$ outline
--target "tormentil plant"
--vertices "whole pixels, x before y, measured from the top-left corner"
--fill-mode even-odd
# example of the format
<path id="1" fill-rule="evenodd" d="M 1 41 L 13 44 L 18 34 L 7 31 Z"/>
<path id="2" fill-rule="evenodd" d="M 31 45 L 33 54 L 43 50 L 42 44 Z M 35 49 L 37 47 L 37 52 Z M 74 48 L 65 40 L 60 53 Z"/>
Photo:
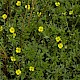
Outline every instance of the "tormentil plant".
<path id="1" fill-rule="evenodd" d="M 80 80 L 80 13 L 80 1 L 78 0 L 0 0 L 0 80 Z"/>

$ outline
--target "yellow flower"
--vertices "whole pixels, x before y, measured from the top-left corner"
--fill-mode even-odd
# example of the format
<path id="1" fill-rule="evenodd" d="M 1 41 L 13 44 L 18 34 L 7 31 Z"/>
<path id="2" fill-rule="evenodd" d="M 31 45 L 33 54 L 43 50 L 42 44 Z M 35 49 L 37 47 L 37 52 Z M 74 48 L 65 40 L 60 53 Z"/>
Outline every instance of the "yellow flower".
<path id="1" fill-rule="evenodd" d="M 60 2 L 55 2 L 56 7 L 57 6 L 60 6 Z"/>
<path id="2" fill-rule="evenodd" d="M 21 1 L 17 1 L 16 5 L 19 6 L 21 6 Z"/>
<path id="3" fill-rule="evenodd" d="M 37 12 L 38 17 L 42 16 L 41 15 L 41 12 Z"/>
<path id="4" fill-rule="evenodd" d="M 29 69 L 30 71 L 34 71 L 34 67 L 30 66 Z"/>
<path id="5" fill-rule="evenodd" d="M 30 5 L 25 5 L 25 8 L 29 10 L 30 10 Z"/>
<path id="6" fill-rule="evenodd" d="M 21 70 L 19 68 L 17 71 L 16 69 L 16 74 L 19 75 L 21 74 Z"/>
<path id="7" fill-rule="evenodd" d="M 15 57 L 11 56 L 10 59 L 11 57 L 11 61 L 16 61 Z"/>
<path id="8" fill-rule="evenodd" d="M 12 33 L 16 32 L 14 31 L 16 30 L 12 27 L 8 30 Z"/>
<path id="9" fill-rule="evenodd" d="M 16 34 L 17 33 L 13 33 L 13 38 L 15 38 Z"/>
<path id="10" fill-rule="evenodd" d="M 7 16 L 6 14 L 3 14 L 2 17 L 4 20 L 8 17 Z"/>
<path id="11" fill-rule="evenodd" d="M 20 53 L 21 52 L 21 48 L 17 47 L 16 49 L 16 53 Z"/>
<path id="12" fill-rule="evenodd" d="M 64 46 L 63 45 L 62 43 L 59 43 L 58 46 L 60 49 Z"/>
<path id="13" fill-rule="evenodd" d="M 0 25 L 0 31 L 4 30 L 3 29 L 2 25 L 1 27 Z"/>
<path id="14" fill-rule="evenodd" d="M 60 36 L 58 36 L 55 38 L 57 42 L 61 41 L 61 40 Z"/>
<path id="15" fill-rule="evenodd" d="M 69 11 L 69 15 L 72 15 L 73 14 L 73 10 L 71 11 Z"/>
<path id="16" fill-rule="evenodd" d="M 38 29 L 39 32 L 43 32 L 43 27 L 41 25 Z"/>

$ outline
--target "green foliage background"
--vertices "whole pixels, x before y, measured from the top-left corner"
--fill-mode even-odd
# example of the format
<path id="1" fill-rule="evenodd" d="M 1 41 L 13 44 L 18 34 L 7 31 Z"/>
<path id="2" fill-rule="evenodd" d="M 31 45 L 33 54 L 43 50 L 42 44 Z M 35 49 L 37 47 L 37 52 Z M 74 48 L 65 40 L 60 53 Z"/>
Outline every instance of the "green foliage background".
<path id="1" fill-rule="evenodd" d="M 3 31 L 0 32 L 0 69 L 1 67 L 0 74 L 0 80 L 80 80 L 80 1 L 78 0 L 21 0 L 21 6 L 19 7 L 16 6 L 16 1 L 18 0 L 0 0 L 0 25 L 3 26 Z M 55 39 L 57 37 L 55 36 L 60 36 L 62 40 L 61 42 L 63 43 L 63 48 L 61 49 L 58 48 L 58 44 Z M 15 31 L 17 35 L 16 36 L 14 39 L 9 31 L 10 27 L 14 26 L 12 27 L 14 27 L 16 31 Z M 15 51 L 16 47 L 21 47 L 22 50 L 21 53 L 18 54 L 17 55 Z M 21 70 L 21 74 L 22 75 L 18 76 L 15 74 L 15 70 L 19 68 Z M 12 56 L 14 55 L 17 60 L 15 61 L 17 62 L 13 62 L 10 60 L 10 56 Z M 2 16 L 5 12 L 8 16 L 9 17 L 5 20 L 2 19 Z M 26 4 L 30 4 L 31 8 L 30 10 L 25 9 L 25 6 Z M 40 33 L 38 30 L 39 26 L 43 26 L 44 30 Z M 29 71 L 29 67 L 32 66 L 36 69 L 33 72 Z M 60 6 L 56 7 L 54 3 L 58 1 L 60 2 Z M 38 17 L 37 12 L 41 12 L 42 13 L 40 17 Z M 69 11 L 72 10 L 73 10 L 73 14 L 71 15 L 69 15 Z M 64 12 L 66 12 L 66 15 L 63 15 Z M 34 10 L 33 8 L 34 6 Z"/>

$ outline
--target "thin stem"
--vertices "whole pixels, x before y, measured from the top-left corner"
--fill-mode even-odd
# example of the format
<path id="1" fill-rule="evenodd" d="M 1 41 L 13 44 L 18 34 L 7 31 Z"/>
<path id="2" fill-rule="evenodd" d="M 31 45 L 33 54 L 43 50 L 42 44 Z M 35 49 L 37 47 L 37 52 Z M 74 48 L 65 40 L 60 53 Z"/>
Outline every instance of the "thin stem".
<path id="1" fill-rule="evenodd" d="M 33 10 L 35 2 L 35 0 L 32 0 L 32 6 L 30 14 L 28 21 L 28 26 L 30 26 L 30 22 L 32 15 Z"/>
<path id="2" fill-rule="evenodd" d="M 74 26 L 74 28 L 77 24 L 79 20 L 79 18 L 78 18 Z"/>
<path id="3" fill-rule="evenodd" d="M 0 52 L 1 50 L 3 54 L 1 54 L 0 55 L 4 55 L 3 56 L 6 60 L 8 57 L 6 52 L 2 44 L 1 43 Z"/>

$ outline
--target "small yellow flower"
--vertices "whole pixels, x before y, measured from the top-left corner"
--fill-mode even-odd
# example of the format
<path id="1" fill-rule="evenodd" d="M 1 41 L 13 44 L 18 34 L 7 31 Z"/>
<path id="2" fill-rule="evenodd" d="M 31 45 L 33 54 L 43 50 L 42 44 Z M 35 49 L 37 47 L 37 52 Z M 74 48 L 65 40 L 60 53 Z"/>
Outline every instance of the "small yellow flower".
<path id="1" fill-rule="evenodd" d="M 30 66 L 29 69 L 30 71 L 34 71 L 34 67 Z"/>
<path id="2" fill-rule="evenodd" d="M 40 17 L 42 13 L 41 12 L 37 12 L 38 17 Z"/>
<path id="3" fill-rule="evenodd" d="M 56 7 L 57 6 L 60 6 L 60 2 L 55 2 Z"/>
<path id="4" fill-rule="evenodd" d="M 13 33 L 13 38 L 17 37 L 16 36 L 16 33 Z"/>
<path id="5" fill-rule="evenodd" d="M 17 71 L 16 69 L 16 74 L 19 75 L 21 74 L 21 70 L 19 68 Z"/>
<path id="6" fill-rule="evenodd" d="M 16 5 L 19 6 L 21 6 L 21 1 L 17 1 Z"/>
<path id="7" fill-rule="evenodd" d="M 71 11 L 69 11 L 69 15 L 72 15 L 73 14 L 73 10 Z"/>
<path id="8" fill-rule="evenodd" d="M 61 40 L 60 36 L 58 36 L 55 38 L 57 42 L 61 41 Z"/>
<path id="9" fill-rule="evenodd" d="M 2 17 L 4 20 L 8 17 L 7 16 L 6 14 L 3 14 Z"/>
<path id="10" fill-rule="evenodd" d="M 11 57 L 11 61 L 14 61 L 12 62 L 16 61 L 15 57 L 11 56 L 10 59 Z"/>
<path id="11" fill-rule="evenodd" d="M 0 25 L 0 31 L 4 30 L 3 29 L 2 25 L 1 27 Z"/>
<path id="12" fill-rule="evenodd" d="M 16 32 L 14 31 L 16 30 L 12 27 L 8 30 L 12 33 Z"/>
<path id="13" fill-rule="evenodd" d="M 21 48 L 17 47 L 16 49 L 16 53 L 20 53 L 21 52 Z"/>
<path id="14" fill-rule="evenodd" d="M 30 10 L 30 5 L 25 5 L 25 8 L 29 10 Z"/>
<path id="15" fill-rule="evenodd" d="M 38 29 L 39 32 L 43 32 L 43 27 L 41 25 Z"/>
<path id="16" fill-rule="evenodd" d="M 64 46 L 63 45 L 62 43 L 59 43 L 58 46 L 60 49 Z"/>

